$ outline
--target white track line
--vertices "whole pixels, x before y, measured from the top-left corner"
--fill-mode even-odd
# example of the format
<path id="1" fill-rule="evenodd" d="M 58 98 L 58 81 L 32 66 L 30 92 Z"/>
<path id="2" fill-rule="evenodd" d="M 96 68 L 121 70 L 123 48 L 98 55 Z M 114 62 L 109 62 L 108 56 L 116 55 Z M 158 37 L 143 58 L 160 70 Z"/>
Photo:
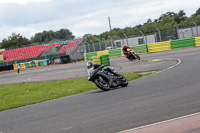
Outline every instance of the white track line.
<path id="1" fill-rule="evenodd" d="M 176 120 L 184 118 L 189 117 L 200 114 L 200 112 L 196 113 L 184 116 L 175 118 L 174 119 L 170 119 L 165 121 L 155 123 L 143 126 L 137 127 L 132 129 L 124 130 L 126 131 L 116 132 L 119 133 L 125 133 L 126 132 L 135 130 L 148 127 L 163 123 L 164 123 Z M 174 65 L 170 67 L 159 72 L 158 73 L 171 69 L 176 66 L 180 64 L 181 63 L 181 59 L 177 59 L 178 61 L 179 62 Z M 155 74 L 157 74 L 156 72 Z M 153 73 L 152 75 L 154 75 Z"/>
<path id="2" fill-rule="evenodd" d="M 182 119 L 184 118 L 191 117 L 196 115 L 200 115 L 200 112 L 196 113 L 184 116 L 175 118 L 174 119 L 170 119 L 165 121 L 155 123 L 143 126 L 137 127 L 132 129 L 124 130 L 126 131 L 116 132 L 119 133 L 124 133 L 132 131 L 139 129 L 140 129 L 153 126 L 160 124 L 169 122 Z"/>

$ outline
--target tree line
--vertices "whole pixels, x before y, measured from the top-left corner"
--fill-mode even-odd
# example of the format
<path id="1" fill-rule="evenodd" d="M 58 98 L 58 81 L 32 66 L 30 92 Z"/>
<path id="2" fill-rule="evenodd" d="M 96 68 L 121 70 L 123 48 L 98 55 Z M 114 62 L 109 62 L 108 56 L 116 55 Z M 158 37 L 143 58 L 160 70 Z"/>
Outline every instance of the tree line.
<path id="1" fill-rule="evenodd" d="M 114 39 L 124 38 L 125 37 L 124 34 L 127 36 L 141 36 L 140 30 L 141 32 L 145 34 L 148 34 L 157 32 L 156 29 L 157 28 L 161 31 L 165 31 L 169 30 L 169 34 L 177 34 L 175 25 L 180 28 L 189 27 L 190 27 L 194 26 L 193 22 L 194 22 L 198 25 L 200 25 L 200 7 L 196 12 L 189 17 L 187 17 L 185 12 L 183 11 L 185 10 L 181 10 L 177 13 L 173 12 L 168 12 L 164 14 L 161 14 L 161 15 L 158 19 L 152 20 L 149 18 L 144 24 L 140 24 L 133 27 L 125 27 L 124 29 L 116 28 L 113 29 L 109 32 L 105 32 L 99 35 L 95 35 L 87 34 L 84 36 L 86 39 L 86 41 L 92 40 L 93 42 L 97 42 L 97 38 L 98 40 L 103 38 L 107 40 L 108 38 L 109 40 L 108 36 L 110 36 Z M 168 32 L 163 32 L 163 34 L 166 33 Z"/>
<path id="2" fill-rule="evenodd" d="M 158 19 L 152 20 L 149 18 L 144 24 L 140 24 L 133 27 L 126 27 L 122 29 L 118 28 L 115 28 L 108 32 L 108 31 L 104 32 L 99 35 L 86 34 L 82 37 L 84 37 L 86 41 L 92 40 L 93 42 L 97 42 L 97 39 L 100 40 L 103 38 L 107 40 L 110 35 L 114 39 L 123 38 L 124 34 L 128 36 L 137 36 L 141 35 L 140 31 L 141 31 L 145 34 L 148 34 L 156 32 L 156 28 L 157 28 L 161 31 L 170 30 L 174 29 L 174 31 L 170 31 L 170 32 L 174 32 L 175 35 L 175 25 L 180 28 L 194 26 L 193 22 L 194 22 L 198 25 L 200 25 L 200 7 L 196 12 L 189 17 L 187 17 L 185 12 L 183 11 L 185 10 L 181 10 L 177 13 L 173 12 L 168 12 L 164 14 L 161 14 L 161 15 Z M 75 38 L 75 37 L 70 30 L 66 29 L 61 29 L 58 31 L 51 31 L 53 30 L 46 31 L 44 30 L 43 32 L 37 33 L 30 39 L 28 39 L 19 34 L 14 33 L 6 39 L 5 37 L 0 44 L 0 48 L 4 48 L 19 47 L 32 44 L 32 45 L 45 43 L 56 42 L 56 41 L 71 40 Z"/>
<path id="3" fill-rule="evenodd" d="M 75 38 L 75 37 L 70 30 L 66 29 L 61 29 L 58 31 L 51 31 L 53 30 L 46 31 L 44 30 L 43 32 L 37 33 L 33 36 L 32 35 L 31 39 L 26 38 L 19 34 L 14 33 L 6 39 L 5 37 L 0 44 L 0 48 L 8 48 L 23 47 L 23 46 L 32 44 L 33 45 L 45 43 L 57 42 L 60 41 L 71 40 Z"/>

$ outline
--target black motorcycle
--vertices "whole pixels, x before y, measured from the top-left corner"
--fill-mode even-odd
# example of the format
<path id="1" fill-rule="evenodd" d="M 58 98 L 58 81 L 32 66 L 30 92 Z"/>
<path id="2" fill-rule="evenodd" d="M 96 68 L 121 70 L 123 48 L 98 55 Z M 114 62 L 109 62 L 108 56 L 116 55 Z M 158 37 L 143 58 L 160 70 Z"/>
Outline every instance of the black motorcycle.
<path id="1" fill-rule="evenodd" d="M 96 69 L 92 69 L 92 68 L 89 70 L 93 72 L 88 72 L 89 78 L 88 76 L 88 80 L 94 82 L 97 87 L 104 91 L 108 91 L 112 89 L 110 88 L 114 88 L 119 86 L 124 87 L 128 85 L 128 80 L 123 76 L 114 71 L 114 68 L 112 67 L 105 67 L 102 65 Z"/>

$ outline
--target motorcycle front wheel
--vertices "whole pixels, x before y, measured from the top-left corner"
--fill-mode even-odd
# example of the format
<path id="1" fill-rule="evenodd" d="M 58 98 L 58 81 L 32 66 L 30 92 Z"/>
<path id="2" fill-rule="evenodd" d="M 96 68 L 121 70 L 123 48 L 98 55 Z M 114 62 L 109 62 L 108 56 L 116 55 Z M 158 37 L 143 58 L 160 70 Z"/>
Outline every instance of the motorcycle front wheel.
<path id="1" fill-rule="evenodd" d="M 136 54 L 135 55 L 138 61 L 139 59 L 140 61 L 140 56 Z"/>
<path id="2" fill-rule="evenodd" d="M 94 80 L 95 85 L 99 88 L 104 91 L 109 91 L 111 89 L 108 81 L 104 80 L 103 78 L 99 76 L 99 77 Z"/>
<path id="3" fill-rule="evenodd" d="M 128 81 L 124 76 L 120 75 L 120 79 L 117 80 L 120 80 L 121 83 L 120 86 L 125 87 L 128 85 Z"/>

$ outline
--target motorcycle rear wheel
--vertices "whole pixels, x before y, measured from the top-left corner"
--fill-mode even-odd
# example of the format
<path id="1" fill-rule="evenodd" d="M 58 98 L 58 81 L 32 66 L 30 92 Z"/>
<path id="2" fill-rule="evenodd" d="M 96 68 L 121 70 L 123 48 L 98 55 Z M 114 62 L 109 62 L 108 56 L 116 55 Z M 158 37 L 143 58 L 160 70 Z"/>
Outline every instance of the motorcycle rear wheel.
<path id="1" fill-rule="evenodd" d="M 108 81 L 104 81 L 106 80 L 102 81 L 102 79 L 99 78 L 101 77 L 97 78 L 94 80 L 95 85 L 99 88 L 104 91 L 109 91 L 111 89 L 109 84 Z"/>

